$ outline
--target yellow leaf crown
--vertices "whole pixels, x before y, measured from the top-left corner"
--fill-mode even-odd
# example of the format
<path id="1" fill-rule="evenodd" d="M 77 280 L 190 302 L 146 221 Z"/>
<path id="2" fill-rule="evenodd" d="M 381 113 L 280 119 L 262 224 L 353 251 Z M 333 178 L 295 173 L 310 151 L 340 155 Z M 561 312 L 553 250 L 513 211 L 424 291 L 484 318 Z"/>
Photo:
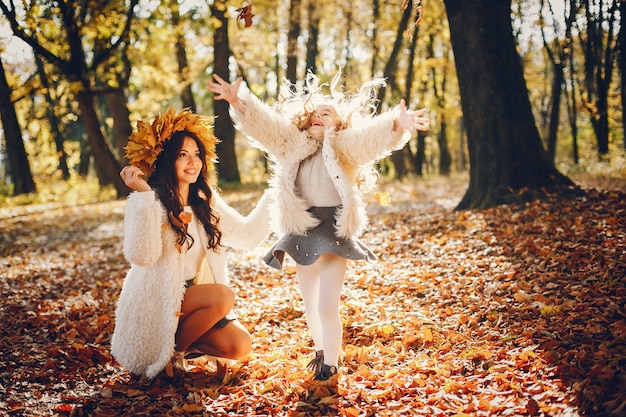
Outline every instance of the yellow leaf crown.
<path id="1" fill-rule="evenodd" d="M 213 117 L 194 114 L 188 107 L 178 112 L 171 106 L 167 111 L 157 116 L 151 124 L 141 121 L 137 121 L 137 131 L 129 136 L 128 143 L 124 148 L 130 164 L 139 168 L 144 172 L 146 180 L 154 172 L 156 159 L 163 150 L 164 143 L 169 140 L 174 133 L 182 131 L 188 132 L 196 136 L 203 144 L 206 150 L 206 165 L 210 168 L 217 159 L 216 146 L 218 140 L 213 133 Z"/>

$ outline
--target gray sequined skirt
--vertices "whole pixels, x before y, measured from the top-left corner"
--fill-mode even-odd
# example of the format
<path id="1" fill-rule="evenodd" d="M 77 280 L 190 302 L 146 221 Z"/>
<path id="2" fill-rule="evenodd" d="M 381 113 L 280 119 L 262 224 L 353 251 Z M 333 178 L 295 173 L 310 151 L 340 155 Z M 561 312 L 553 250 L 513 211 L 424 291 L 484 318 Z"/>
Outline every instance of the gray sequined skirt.
<path id="1" fill-rule="evenodd" d="M 377 262 L 377 256 L 358 238 L 349 239 L 337 237 L 335 233 L 335 217 L 338 207 L 312 207 L 307 210 L 320 220 L 320 224 L 314 228 L 309 230 L 307 235 L 287 234 L 281 237 L 263 258 L 268 265 L 281 270 L 284 259 L 285 253 L 289 254 L 298 265 L 311 265 L 323 254 L 331 253 L 350 260 L 365 260 L 369 262 Z"/>

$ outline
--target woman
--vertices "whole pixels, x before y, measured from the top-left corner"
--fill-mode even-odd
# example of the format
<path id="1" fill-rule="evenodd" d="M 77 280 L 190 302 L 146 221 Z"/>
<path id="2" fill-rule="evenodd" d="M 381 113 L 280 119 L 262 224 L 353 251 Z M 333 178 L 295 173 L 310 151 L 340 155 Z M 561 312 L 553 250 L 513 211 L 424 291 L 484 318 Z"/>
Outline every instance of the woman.
<path id="1" fill-rule="evenodd" d="M 167 367 L 168 374 L 172 375 L 171 365 L 187 370 L 185 354 L 206 355 L 235 360 L 243 358 L 251 351 L 251 339 L 247 329 L 231 315 L 235 299 L 233 291 L 228 287 L 228 272 L 226 264 L 226 246 L 241 249 L 251 249 L 268 236 L 268 192 L 264 195 L 250 214 L 246 218 L 230 207 L 207 182 L 207 175 L 215 156 L 216 139 L 212 132 L 212 118 L 196 115 L 186 109 L 178 113 L 171 109 L 157 117 L 151 125 L 138 121 L 138 130 L 129 139 L 126 155 L 132 165 L 125 167 L 120 174 L 124 181 L 134 192 L 129 195 L 125 214 L 124 253 L 131 266 L 123 285 L 116 312 L 116 324 L 112 340 L 112 353 L 119 363 L 133 373 L 152 378 Z"/>

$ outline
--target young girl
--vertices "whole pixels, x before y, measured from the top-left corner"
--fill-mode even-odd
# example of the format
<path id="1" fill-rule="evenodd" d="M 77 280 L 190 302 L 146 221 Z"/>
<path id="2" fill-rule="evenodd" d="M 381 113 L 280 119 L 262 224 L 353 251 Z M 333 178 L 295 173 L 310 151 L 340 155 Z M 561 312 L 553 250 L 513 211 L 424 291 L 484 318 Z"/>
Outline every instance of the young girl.
<path id="1" fill-rule="evenodd" d="M 273 228 L 280 238 L 265 257 L 267 264 L 280 269 L 286 252 L 296 261 L 296 274 L 304 304 L 307 322 L 317 354 L 309 364 L 316 380 L 325 380 L 336 374 L 342 339 L 342 328 L 339 312 L 340 297 L 348 260 L 376 261 L 376 256 L 358 239 L 368 222 L 362 194 L 370 189 L 376 179 L 373 162 L 403 147 L 410 138 L 412 129 L 427 130 L 429 123 L 425 110 L 407 111 L 404 101 L 394 109 L 374 118 L 374 91 L 385 82 L 378 79 L 364 85 L 358 94 L 349 97 L 336 91 L 339 74 L 332 81 L 329 95 L 322 95 L 317 77 L 309 73 L 304 86 L 284 85 L 277 106 L 273 108 L 262 102 L 246 88 L 240 88 L 241 77 L 232 85 L 216 75 L 207 85 L 216 98 L 229 101 L 232 119 L 239 130 L 251 139 L 253 145 L 268 153 L 276 168 L 270 184 L 279 191 L 278 206 L 274 211 Z"/>
<path id="2" fill-rule="evenodd" d="M 170 109 L 149 124 L 139 121 L 137 132 L 130 136 L 126 155 L 133 166 L 126 166 L 120 174 L 126 184 L 135 191 L 128 198 L 124 222 L 124 255 L 131 265 L 118 301 L 115 330 L 112 339 L 112 353 L 118 362 L 133 373 L 152 378 L 165 368 L 169 376 L 173 375 L 172 365 L 187 370 L 186 353 L 238 360 L 251 351 L 251 339 L 247 329 L 233 317 L 234 293 L 228 286 L 228 273 L 226 263 L 226 246 L 251 249 L 269 235 L 268 199 L 267 192 L 247 217 L 242 216 L 228 205 L 208 184 L 207 175 L 215 156 L 216 139 L 212 132 L 212 118 L 196 115 L 186 109 L 178 113 Z"/>

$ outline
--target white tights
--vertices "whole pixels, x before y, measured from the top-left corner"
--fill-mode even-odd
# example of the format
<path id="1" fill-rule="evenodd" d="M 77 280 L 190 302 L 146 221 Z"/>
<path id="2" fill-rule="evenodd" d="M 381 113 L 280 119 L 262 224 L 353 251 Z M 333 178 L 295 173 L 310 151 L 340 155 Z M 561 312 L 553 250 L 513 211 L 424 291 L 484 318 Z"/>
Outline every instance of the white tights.
<path id="1" fill-rule="evenodd" d="M 345 276 L 347 263 L 347 259 L 331 254 L 325 254 L 311 265 L 296 265 L 297 278 L 304 304 L 307 322 L 316 350 L 324 350 L 324 363 L 333 366 L 337 366 L 342 342 L 342 326 L 339 311 L 341 292 Z"/>

